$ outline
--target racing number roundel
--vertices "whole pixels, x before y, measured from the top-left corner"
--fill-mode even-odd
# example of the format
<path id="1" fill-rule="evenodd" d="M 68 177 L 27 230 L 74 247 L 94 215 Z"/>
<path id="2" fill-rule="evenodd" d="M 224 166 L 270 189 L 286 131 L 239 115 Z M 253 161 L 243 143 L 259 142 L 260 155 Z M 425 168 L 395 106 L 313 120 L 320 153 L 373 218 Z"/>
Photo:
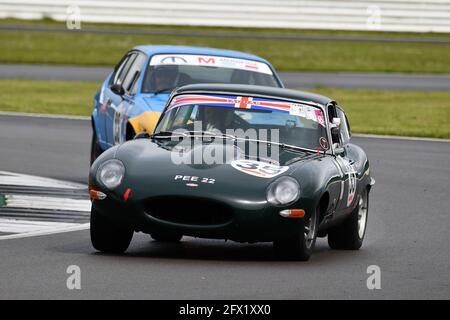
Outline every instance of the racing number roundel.
<path id="1" fill-rule="evenodd" d="M 289 169 L 289 166 L 279 166 L 267 163 L 251 160 L 235 160 L 231 162 L 232 167 L 244 173 L 263 178 L 271 178 L 281 174 Z"/>
<path id="2" fill-rule="evenodd" d="M 344 180 L 346 174 L 348 177 L 348 190 L 346 202 L 347 207 L 349 207 L 352 203 L 355 197 L 357 184 L 357 173 L 355 169 L 353 164 L 352 164 L 346 159 L 341 157 L 337 157 L 336 159 L 339 164 L 340 164 L 344 174 Z"/>

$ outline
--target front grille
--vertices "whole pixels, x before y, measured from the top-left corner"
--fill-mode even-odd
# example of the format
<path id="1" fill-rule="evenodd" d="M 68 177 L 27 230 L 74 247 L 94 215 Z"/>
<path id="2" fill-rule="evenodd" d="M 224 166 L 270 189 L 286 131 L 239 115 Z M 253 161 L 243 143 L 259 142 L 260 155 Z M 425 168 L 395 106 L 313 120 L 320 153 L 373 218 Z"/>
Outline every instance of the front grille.
<path id="1" fill-rule="evenodd" d="M 174 223 L 194 225 L 212 225 L 223 224 L 230 221 L 232 218 L 231 208 L 222 203 L 219 202 L 201 198 L 175 197 L 159 197 L 146 200 L 145 209 L 146 213 L 158 219 Z"/>

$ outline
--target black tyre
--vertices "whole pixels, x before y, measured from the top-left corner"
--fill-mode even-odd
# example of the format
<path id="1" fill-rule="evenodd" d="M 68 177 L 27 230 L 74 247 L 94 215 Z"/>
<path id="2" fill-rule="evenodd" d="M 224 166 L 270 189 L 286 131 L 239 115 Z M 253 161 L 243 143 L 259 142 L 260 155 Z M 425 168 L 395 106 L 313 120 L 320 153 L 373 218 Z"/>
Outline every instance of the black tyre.
<path id="1" fill-rule="evenodd" d="M 125 136 L 126 141 L 129 141 L 134 139 L 136 135 L 136 133 L 130 124 L 131 123 L 127 123 L 126 132 L 126 138 Z"/>
<path id="2" fill-rule="evenodd" d="M 99 145 L 97 137 L 95 131 L 94 131 L 92 135 L 91 144 L 91 149 L 90 162 L 91 166 L 93 163 L 101 154 L 103 152 Z"/>
<path id="3" fill-rule="evenodd" d="M 332 228 L 328 231 L 328 243 L 331 249 L 352 250 L 358 250 L 362 245 L 365 234 L 367 224 L 369 200 L 369 193 L 367 189 L 365 189 L 360 196 L 358 200 L 358 204 L 352 212 L 350 216 L 339 225 Z"/>
<path id="4" fill-rule="evenodd" d="M 102 215 L 92 207 L 91 211 L 90 226 L 90 231 L 91 241 L 94 248 L 99 251 L 109 253 L 123 253 L 128 247 L 131 241 L 133 234 L 133 229 L 122 226 L 118 226 Z"/>
<path id="5" fill-rule="evenodd" d="M 156 233 L 152 233 L 151 236 L 155 241 L 162 242 L 179 242 L 182 238 L 183 236 L 179 234 L 168 234 Z"/>
<path id="6" fill-rule="evenodd" d="M 308 261 L 314 249 L 317 235 L 319 220 L 319 210 L 317 210 L 303 219 L 302 228 L 301 232 L 294 236 L 274 241 L 274 250 L 277 257 L 284 260 L 291 260 Z"/>

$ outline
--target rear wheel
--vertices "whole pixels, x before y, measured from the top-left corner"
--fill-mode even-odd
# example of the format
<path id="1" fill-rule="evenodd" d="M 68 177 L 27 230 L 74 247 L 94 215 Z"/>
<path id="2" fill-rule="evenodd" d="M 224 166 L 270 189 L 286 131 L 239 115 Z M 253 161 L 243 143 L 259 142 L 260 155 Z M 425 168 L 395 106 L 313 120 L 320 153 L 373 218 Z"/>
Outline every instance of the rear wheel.
<path id="1" fill-rule="evenodd" d="M 91 241 L 93 246 L 96 250 L 108 253 L 123 253 L 128 247 L 131 241 L 133 234 L 133 229 L 115 224 L 101 214 L 94 208 L 91 209 L 90 230 Z"/>
<path id="2" fill-rule="evenodd" d="M 96 135 L 95 130 L 92 135 L 91 144 L 91 149 L 90 164 L 92 165 L 95 160 L 100 156 L 103 151 L 100 146 Z"/>
<path id="3" fill-rule="evenodd" d="M 358 250 L 362 245 L 365 234 L 367 223 L 369 199 L 369 193 L 367 189 L 365 189 L 360 196 L 358 204 L 347 219 L 342 222 L 342 224 L 332 228 L 328 232 L 328 240 L 329 246 L 333 249 L 354 250 Z"/>
<path id="4" fill-rule="evenodd" d="M 302 224 L 301 231 L 297 235 L 274 241 L 274 246 L 275 254 L 280 258 L 286 260 L 294 260 L 305 261 L 309 260 L 315 246 L 316 238 L 317 238 L 319 210 L 317 208 L 316 212 L 312 212 L 309 216 L 305 217 Z"/>
<path id="5" fill-rule="evenodd" d="M 159 242 L 179 242 L 182 238 L 183 236 L 179 234 L 170 234 L 156 233 L 152 233 L 151 236 L 153 239 Z"/>

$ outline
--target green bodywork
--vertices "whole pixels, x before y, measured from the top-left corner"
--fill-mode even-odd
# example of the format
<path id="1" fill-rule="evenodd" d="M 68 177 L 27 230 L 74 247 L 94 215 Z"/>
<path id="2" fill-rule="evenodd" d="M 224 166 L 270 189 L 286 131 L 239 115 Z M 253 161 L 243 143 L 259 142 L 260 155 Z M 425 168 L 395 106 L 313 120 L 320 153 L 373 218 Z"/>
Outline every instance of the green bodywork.
<path id="1" fill-rule="evenodd" d="M 5 195 L 1 194 L 0 195 L 0 207 L 2 207 L 6 206 L 6 199 Z"/>
<path id="2" fill-rule="evenodd" d="M 285 218 L 278 213 L 285 209 L 304 209 L 307 215 L 316 212 L 320 215 L 319 231 L 323 232 L 346 217 L 355 208 L 360 192 L 366 188 L 370 188 L 371 181 L 367 157 L 361 148 L 350 143 L 344 146 L 344 153 L 338 156 L 333 154 L 333 150 L 314 153 L 279 149 L 279 166 L 289 166 L 288 170 L 272 178 L 261 178 L 238 170 L 229 163 L 219 164 L 175 164 L 172 160 L 172 151 L 176 143 L 158 140 L 150 137 L 136 139 L 109 149 L 100 156 L 93 164 L 90 171 L 90 187 L 102 191 L 108 196 L 103 200 L 94 200 L 93 205 L 98 211 L 117 223 L 131 225 L 135 230 L 147 233 L 158 232 L 177 233 L 185 235 L 208 238 L 229 239 L 242 242 L 272 241 L 299 232 L 302 222 L 302 218 Z M 329 98 L 283 89 L 271 89 L 247 86 L 222 86 L 194 85 L 184 87 L 173 94 L 172 98 L 178 94 L 188 93 L 216 92 L 254 96 L 258 95 L 285 98 L 293 101 L 306 100 L 325 106 L 323 103 L 333 103 Z M 274 206 L 267 201 L 266 196 L 269 185 L 282 176 L 294 177 L 300 185 L 300 199 L 287 206 Z M 121 160 L 125 167 L 125 176 L 120 186 L 112 191 L 107 190 L 96 179 L 97 170 L 102 163 L 112 158 Z M 347 158 L 353 165 L 357 181 L 355 196 L 351 204 L 347 205 L 350 183 L 350 177 L 335 159 L 338 157 Z M 223 144 L 212 142 L 198 145 L 197 148 L 227 148 Z M 198 177 L 197 183 L 192 184 L 189 177 Z M 129 188 L 128 197 L 123 197 Z"/>

